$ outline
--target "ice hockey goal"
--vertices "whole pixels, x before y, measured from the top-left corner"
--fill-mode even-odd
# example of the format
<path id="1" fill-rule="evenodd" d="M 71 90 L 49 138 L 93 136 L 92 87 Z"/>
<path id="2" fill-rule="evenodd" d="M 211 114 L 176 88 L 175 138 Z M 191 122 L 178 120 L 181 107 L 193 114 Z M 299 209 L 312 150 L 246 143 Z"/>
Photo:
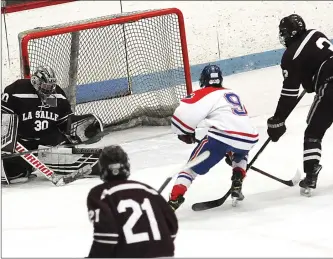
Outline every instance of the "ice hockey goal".
<path id="1" fill-rule="evenodd" d="M 153 10 L 119 14 L 29 30 L 19 33 L 22 77 L 29 78 L 34 69 L 41 65 L 51 66 L 56 72 L 60 86 L 64 89 L 76 114 L 93 113 L 99 116 L 105 124 L 115 129 L 119 129 L 141 125 L 168 125 L 172 114 L 180 99 L 188 94 L 192 89 L 183 15 L 179 9 L 171 8 L 169 9 Z"/>

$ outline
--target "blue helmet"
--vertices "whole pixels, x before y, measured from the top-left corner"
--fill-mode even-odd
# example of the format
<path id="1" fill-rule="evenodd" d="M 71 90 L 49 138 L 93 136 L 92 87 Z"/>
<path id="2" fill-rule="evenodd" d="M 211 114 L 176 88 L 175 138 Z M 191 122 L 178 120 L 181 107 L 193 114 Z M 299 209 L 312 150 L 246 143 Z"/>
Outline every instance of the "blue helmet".
<path id="1" fill-rule="evenodd" d="M 217 87 L 222 87 L 222 83 L 223 79 L 221 69 L 216 65 L 208 65 L 206 66 L 205 66 L 201 73 L 199 81 L 200 85 L 200 87 L 212 86 Z"/>

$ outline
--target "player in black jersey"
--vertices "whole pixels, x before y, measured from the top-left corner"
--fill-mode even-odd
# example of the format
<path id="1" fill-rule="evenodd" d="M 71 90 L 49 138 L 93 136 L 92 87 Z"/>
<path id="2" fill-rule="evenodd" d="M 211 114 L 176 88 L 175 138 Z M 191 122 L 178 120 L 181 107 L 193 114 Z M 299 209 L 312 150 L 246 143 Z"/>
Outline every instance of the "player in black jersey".
<path id="1" fill-rule="evenodd" d="M 83 141 L 77 135 L 72 133 L 69 125 L 85 117 L 90 117 L 94 115 L 83 115 L 79 116 L 73 115 L 70 104 L 63 90 L 57 84 L 57 80 L 54 72 L 52 68 L 42 66 L 37 68 L 30 79 L 19 79 L 5 88 L 2 94 L 1 109 L 3 113 L 15 114 L 18 118 L 17 141 L 29 150 L 37 149 L 39 145 L 48 146 L 55 146 L 64 143 L 70 143 Z M 28 163 L 19 157 L 8 159 L 4 159 L 3 164 L 4 170 L 9 181 L 15 182 L 15 180 L 20 181 L 27 178 L 33 169 Z M 102 128 L 101 123 L 96 119 L 85 129 L 84 133 L 88 139 L 97 134 Z"/>
<path id="2" fill-rule="evenodd" d="M 316 188 L 317 178 L 322 166 L 319 164 L 321 156 L 321 143 L 325 133 L 331 125 L 333 121 L 333 45 L 325 35 L 321 32 L 313 29 L 307 30 L 303 20 L 298 14 L 293 14 L 283 18 L 280 22 L 279 29 L 280 41 L 286 48 L 281 61 L 281 67 L 284 79 L 280 98 L 274 116 L 267 120 L 268 127 L 267 131 L 272 141 L 276 142 L 286 132 L 285 120 L 295 105 L 296 100 L 298 96 L 300 85 L 309 93 L 316 93 L 314 100 L 307 117 L 307 127 L 304 134 L 304 160 L 303 167 L 306 177 L 300 182 L 301 194 L 310 196 L 311 190 Z"/>
<path id="3" fill-rule="evenodd" d="M 174 242 L 178 229 L 178 222 L 174 212 L 163 197 L 158 192 L 148 185 L 136 181 L 128 180 L 130 173 L 130 166 L 128 156 L 124 150 L 119 146 L 108 146 L 103 149 L 99 157 L 100 177 L 104 183 L 92 188 L 88 195 L 87 200 L 88 214 L 94 228 L 93 239 L 93 243 L 88 257 L 93 258 L 138 258 L 169 257 L 174 256 Z"/>

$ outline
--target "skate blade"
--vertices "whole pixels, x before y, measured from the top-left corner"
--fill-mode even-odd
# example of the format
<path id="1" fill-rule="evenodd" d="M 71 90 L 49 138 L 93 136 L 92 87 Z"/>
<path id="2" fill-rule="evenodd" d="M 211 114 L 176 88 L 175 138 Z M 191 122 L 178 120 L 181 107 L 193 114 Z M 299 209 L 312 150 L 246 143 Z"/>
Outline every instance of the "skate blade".
<path id="1" fill-rule="evenodd" d="M 34 174 L 32 174 L 27 177 L 22 177 L 15 179 L 10 180 L 10 184 L 16 184 L 25 183 L 34 179 L 38 176 Z"/>
<path id="2" fill-rule="evenodd" d="M 237 207 L 237 205 L 238 205 L 240 201 L 238 197 L 232 197 L 232 207 Z"/>
<path id="3" fill-rule="evenodd" d="M 19 178 L 10 180 L 10 184 L 14 184 L 25 183 L 29 181 L 29 178 L 27 177 L 21 177 Z"/>
<path id="4" fill-rule="evenodd" d="M 308 188 L 301 188 L 300 190 L 300 194 L 303 196 L 307 197 L 311 197 L 312 195 L 312 189 Z"/>
<path id="5" fill-rule="evenodd" d="M 59 186 L 63 186 L 67 183 L 65 183 L 63 178 L 57 178 L 55 177 L 52 182 L 54 182 L 52 183 L 59 187 Z"/>

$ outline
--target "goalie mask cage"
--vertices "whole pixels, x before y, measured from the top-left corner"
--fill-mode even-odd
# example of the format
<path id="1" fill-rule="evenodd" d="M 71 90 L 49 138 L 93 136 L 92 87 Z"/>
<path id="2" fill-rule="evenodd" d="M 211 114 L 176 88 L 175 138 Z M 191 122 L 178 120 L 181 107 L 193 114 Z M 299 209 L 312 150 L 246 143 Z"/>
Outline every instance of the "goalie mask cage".
<path id="1" fill-rule="evenodd" d="M 113 130 L 123 129 L 139 125 L 169 125 L 171 117 L 180 100 L 192 91 L 190 71 L 183 15 L 179 9 L 169 8 L 170 9 L 152 10 L 118 14 L 29 30 L 19 33 L 19 39 L 22 77 L 29 78 L 36 68 L 42 65 L 51 67 L 55 70 L 59 85 L 63 88 L 76 114 L 93 113 L 100 117 L 103 122 Z"/>

